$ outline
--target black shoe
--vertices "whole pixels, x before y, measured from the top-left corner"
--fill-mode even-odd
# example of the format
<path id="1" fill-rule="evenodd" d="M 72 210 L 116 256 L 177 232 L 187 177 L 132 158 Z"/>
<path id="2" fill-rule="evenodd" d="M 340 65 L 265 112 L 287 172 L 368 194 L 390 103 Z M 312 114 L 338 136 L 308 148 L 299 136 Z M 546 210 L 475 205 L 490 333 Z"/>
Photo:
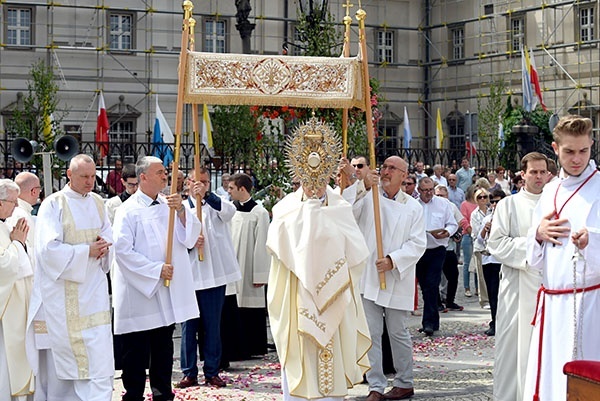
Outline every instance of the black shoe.
<path id="1" fill-rule="evenodd" d="M 447 305 L 448 310 L 453 311 L 460 311 L 464 310 L 464 307 L 459 305 L 455 303 L 451 303 Z"/>
<path id="2" fill-rule="evenodd" d="M 433 329 L 429 327 L 425 327 L 418 330 L 420 333 L 424 333 L 427 337 L 433 336 L 434 331 Z"/>
<path id="3" fill-rule="evenodd" d="M 487 336 L 495 336 L 495 328 L 490 328 L 484 332 Z"/>

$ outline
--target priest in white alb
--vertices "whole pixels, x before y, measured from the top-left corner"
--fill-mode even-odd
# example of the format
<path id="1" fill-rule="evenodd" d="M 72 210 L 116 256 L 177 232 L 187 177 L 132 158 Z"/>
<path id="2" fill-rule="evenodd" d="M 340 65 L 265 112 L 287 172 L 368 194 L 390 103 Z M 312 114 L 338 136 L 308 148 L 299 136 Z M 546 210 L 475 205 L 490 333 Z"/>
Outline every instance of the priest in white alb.
<path id="1" fill-rule="evenodd" d="M 542 279 L 540 270 L 533 269 L 526 263 L 527 233 L 530 227 L 533 211 L 542 193 L 543 188 L 547 180 L 547 156 L 537 152 L 531 152 L 523 157 L 521 163 L 521 175 L 525 180 L 525 185 L 519 192 L 500 201 L 495 210 L 491 229 L 486 248 L 502 264 L 501 271 L 495 329 L 494 388 L 494 399 L 498 401 L 522 401 L 525 375 L 529 355 L 532 330 L 531 321 L 535 311 L 536 295 Z"/>
<path id="2" fill-rule="evenodd" d="M 27 359 L 26 354 L 25 338 L 28 308 L 31 291 L 33 270 L 27 251 L 26 240 L 29 229 L 25 218 L 19 218 L 12 228 L 4 221 L 13 214 L 19 193 L 19 187 L 9 179 L 0 179 L 0 308 L 1 312 L 0 317 L 0 399 L 8 401 L 24 401 L 33 399 L 34 383 L 33 372 Z"/>
<path id="3" fill-rule="evenodd" d="M 112 394 L 114 368 L 113 351 L 107 276 L 112 238 L 111 226 L 101 197 L 92 192 L 95 181 L 96 171 L 93 159 L 89 155 L 80 154 L 71 159 L 67 175 L 69 182 L 62 190 L 47 197 L 43 202 L 37 215 L 35 240 L 36 270 L 27 331 L 33 335 L 28 338 L 28 354 L 36 371 L 36 400 L 110 401 Z"/>

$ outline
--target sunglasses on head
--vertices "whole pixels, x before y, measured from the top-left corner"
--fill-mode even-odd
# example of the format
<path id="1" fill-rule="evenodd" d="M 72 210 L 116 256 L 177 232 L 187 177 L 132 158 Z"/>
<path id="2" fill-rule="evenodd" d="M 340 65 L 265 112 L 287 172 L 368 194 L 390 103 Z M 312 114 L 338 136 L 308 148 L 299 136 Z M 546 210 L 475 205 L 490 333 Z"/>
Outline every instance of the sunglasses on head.
<path id="1" fill-rule="evenodd" d="M 477 199 L 487 199 L 488 197 L 488 195 L 481 195 L 477 196 Z"/>
<path id="2" fill-rule="evenodd" d="M 355 168 L 361 169 L 365 166 L 364 165 L 363 163 L 356 163 L 358 164 L 353 164 L 351 165 Z"/>

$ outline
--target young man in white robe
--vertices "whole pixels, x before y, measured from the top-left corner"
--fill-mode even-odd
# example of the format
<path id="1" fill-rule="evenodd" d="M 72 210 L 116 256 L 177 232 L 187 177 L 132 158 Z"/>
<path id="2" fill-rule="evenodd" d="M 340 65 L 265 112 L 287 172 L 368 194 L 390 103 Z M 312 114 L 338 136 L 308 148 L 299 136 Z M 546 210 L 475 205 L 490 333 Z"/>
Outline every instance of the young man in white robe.
<path id="1" fill-rule="evenodd" d="M 533 211 L 541 195 L 546 181 L 548 157 L 536 151 L 524 156 L 521 161 L 521 175 L 525 180 L 525 186 L 516 194 L 506 198 L 497 204 L 487 246 L 488 251 L 502 264 L 501 269 L 496 320 L 496 334 L 494 368 L 494 399 L 500 401 L 522 401 L 525 375 L 529 355 L 532 329 L 531 321 L 535 311 L 536 294 L 542 282 L 541 272 L 529 266 L 526 261 L 527 233 L 531 225 Z"/>
<path id="2" fill-rule="evenodd" d="M 4 221 L 15 212 L 20 187 L 8 179 L 0 179 L 0 236 L 0 309 L 2 313 L 0 317 L 0 399 L 8 401 L 24 401 L 33 399 L 34 383 L 33 371 L 27 359 L 25 341 L 28 307 L 31 291 L 33 271 L 26 244 L 29 228 L 25 218 L 21 217 L 11 227 Z"/>
<path id="3" fill-rule="evenodd" d="M 553 132 L 554 141 L 552 145 L 561 165 L 560 179 L 547 184 L 534 211 L 531 228 L 528 235 L 527 260 L 531 267 L 542 271 L 542 286 L 539 291 L 525 384 L 524 400 L 557 401 L 566 399 L 566 377 L 563 373 L 563 364 L 575 359 L 600 360 L 600 344 L 598 337 L 600 326 L 600 255 L 600 178 L 594 161 L 590 159 L 592 144 L 592 120 L 578 116 L 564 116 L 558 123 Z"/>
<path id="4" fill-rule="evenodd" d="M 193 277 L 191 284 L 195 291 L 195 298 L 201 314 L 182 323 L 181 358 L 181 366 L 184 377 L 178 382 L 177 387 L 182 388 L 198 385 L 198 375 L 197 355 L 199 347 L 204 355 L 203 371 L 205 384 L 222 388 L 227 384 L 219 375 L 222 353 L 221 330 L 221 319 L 227 285 L 241 279 L 240 269 L 234 251 L 229 224 L 235 213 L 235 206 L 230 202 L 218 196 L 210 191 L 210 179 L 208 170 L 201 168 L 198 178 L 194 170 L 189 177 L 189 185 L 198 187 L 197 197 L 201 200 L 202 231 L 189 254 Z M 186 208 L 196 216 L 198 212 L 196 198 L 192 193 L 185 203 Z M 199 255 L 203 255 L 201 261 Z"/>
<path id="5" fill-rule="evenodd" d="M 246 357 L 267 354 L 267 338 L 265 286 L 268 280 L 270 261 L 267 251 L 266 242 L 270 219 L 268 212 L 264 207 L 252 199 L 251 194 L 253 185 L 251 177 L 243 173 L 238 173 L 231 177 L 228 184 L 228 190 L 236 210 L 236 212 L 231 221 L 231 230 L 234 247 L 242 276 L 241 280 L 231 284 L 235 287 L 241 327 L 244 335 L 237 334 L 238 339 L 243 339 L 241 346 Z"/>
<path id="6" fill-rule="evenodd" d="M 149 362 L 150 385 L 154 401 L 169 401 L 174 399 L 171 382 L 173 359 L 173 332 L 176 324 L 198 316 L 188 249 L 193 248 L 200 233 L 200 223 L 195 215 L 184 207 L 179 192 L 164 197 L 160 192 L 167 186 L 167 172 L 160 159 L 152 156 L 144 156 L 136 164 L 136 173 L 140 183 L 139 188 L 116 212 L 114 227 L 114 244 L 116 260 L 113 282 L 113 301 L 115 313 L 115 334 L 121 334 L 124 395 L 122 401 L 143 401 L 145 396 L 146 367 Z M 166 264 L 169 213 L 171 208 L 176 210 L 172 247 L 172 260 Z M 193 187 L 192 194 L 199 188 Z M 170 280 L 168 287 L 164 280 Z"/>
<path id="7" fill-rule="evenodd" d="M 425 221 L 422 208 L 416 200 L 402 191 L 401 186 L 407 175 L 408 164 L 397 155 L 385 159 L 380 175 L 374 169 L 365 177 L 366 196 L 356 201 L 353 206 L 354 215 L 368 246 L 368 260 L 360 281 L 362 300 L 373 344 L 368 353 L 371 368 L 366 375 L 369 386 L 367 401 L 393 400 L 411 398 L 414 393 L 414 383 L 412 341 L 408 328 L 408 320 L 414 307 L 416 265 L 426 249 Z M 396 373 L 392 382 L 392 389 L 384 393 L 388 382 L 383 370 L 382 343 L 383 325 L 384 317 L 390 340 L 393 363 Z M 384 258 L 378 258 L 374 218 L 372 184 L 380 181 L 379 188 Z M 386 289 L 381 289 L 379 276 L 381 272 L 385 273 Z"/>
<path id="8" fill-rule="evenodd" d="M 28 323 L 28 332 L 32 334 L 33 342 L 28 344 L 28 350 L 36 375 L 35 399 L 86 400 L 107 401 L 111 399 L 114 370 L 108 287 L 106 274 L 109 268 L 109 252 L 112 240 L 112 231 L 102 198 L 93 192 L 96 174 L 94 160 L 87 155 L 80 154 L 71 159 L 67 175 L 69 182 L 62 190 L 47 197 L 42 203 L 37 216 L 35 242 L 36 270 Z"/>

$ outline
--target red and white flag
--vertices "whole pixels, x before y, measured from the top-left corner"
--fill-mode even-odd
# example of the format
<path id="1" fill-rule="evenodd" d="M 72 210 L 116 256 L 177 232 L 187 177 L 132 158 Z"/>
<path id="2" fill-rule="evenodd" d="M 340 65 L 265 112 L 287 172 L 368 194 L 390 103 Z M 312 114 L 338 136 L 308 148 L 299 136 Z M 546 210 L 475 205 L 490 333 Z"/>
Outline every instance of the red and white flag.
<path id="1" fill-rule="evenodd" d="M 97 125 L 96 130 L 96 144 L 100 151 L 101 157 L 105 157 L 108 153 L 109 147 L 109 135 L 108 135 L 110 126 L 108 119 L 104 100 L 102 92 L 99 93 Z"/>

